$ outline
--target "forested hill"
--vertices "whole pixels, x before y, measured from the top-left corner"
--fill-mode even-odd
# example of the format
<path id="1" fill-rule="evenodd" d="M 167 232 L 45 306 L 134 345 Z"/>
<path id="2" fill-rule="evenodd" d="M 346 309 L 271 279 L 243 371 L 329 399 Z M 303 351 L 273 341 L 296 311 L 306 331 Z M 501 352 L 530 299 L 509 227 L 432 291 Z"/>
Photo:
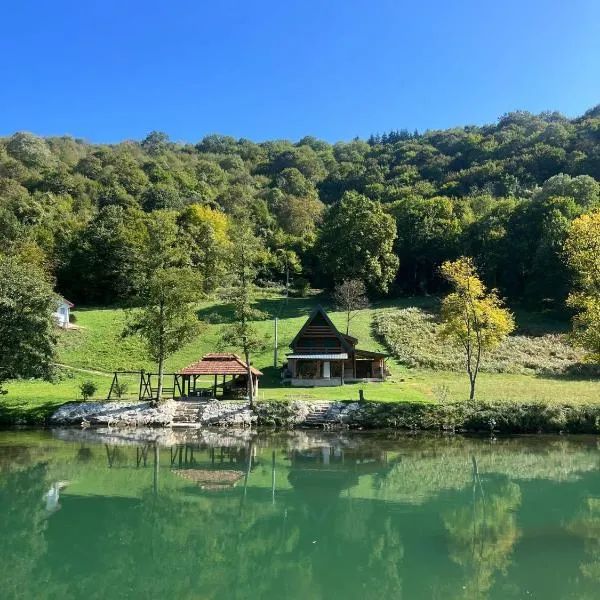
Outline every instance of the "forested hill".
<path id="1" fill-rule="evenodd" d="M 114 145 L 92 144 L 68 137 L 41 138 L 24 132 L 0 140 L 0 251 L 43 263 L 56 279 L 59 291 L 79 304 L 117 303 L 133 298 L 156 235 L 178 250 L 178 261 L 197 267 L 204 278 L 204 291 L 216 289 L 227 268 L 228 228 L 231 220 L 250 217 L 267 250 L 262 281 L 283 282 L 287 267 L 295 284 L 326 286 L 344 277 L 364 278 L 374 294 L 438 292 L 438 268 L 443 260 L 463 254 L 472 255 L 488 283 L 498 287 L 511 301 L 563 301 L 570 282 L 559 253 L 568 224 L 576 215 L 596 209 L 600 199 L 600 106 L 571 120 L 557 113 L 510 112 L 491 125 L 414 133 L 400 131 L 332 144 L 308 136 L 295 143 L 277 140 L 260 143 L 218 135 L 209 135 L 196 144 L 172 143 L 165 134 L 153 132 L 140 142 L 130 141 Z"/>

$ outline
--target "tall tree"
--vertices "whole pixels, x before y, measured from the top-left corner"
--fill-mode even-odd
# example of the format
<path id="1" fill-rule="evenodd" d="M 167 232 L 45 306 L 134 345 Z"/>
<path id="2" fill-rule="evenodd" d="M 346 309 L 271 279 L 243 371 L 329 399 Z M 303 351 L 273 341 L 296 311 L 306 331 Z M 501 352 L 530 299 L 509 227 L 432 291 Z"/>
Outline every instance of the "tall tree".
<path id="1" fill-rule="evenodd" d="M 512 314 L 503 305 L 495 290 L 487 291 L 480 279 L 471 259 L 463 257 L 455 261 L 446 261 L 441 268 L 442 273 L 455 290 L 443 298 L 441 310 L 443 324 L 442 335 L 451 339 L 465 351 L 465 363 L 470 382 L 470 400 L 474 401 L 476 381 L 483 353 L 497 347 L 514 329 L 514 320 Z"/>
<path id="2" fill-rule="evenodd" d="M 325 218 L 318 246 L 321 259 L 321 269 L 333 281 L 346 277 L 362 279 L 377 292 L 387 293 L 398 269 L 399 261 L 392 249 L 396 235 L 396 227 L 393 217 L 385 212 L 379 202 L 375 202 L 356 192 L 347 192 L 339 202 L 332 206 Z"/>
<path id="3" fill-rule="evenodd" d="M 333 294 L 333 298 L 337 308 L 338 308 L 346 313 L 347 328 L 346 333 L 348 335 L 351 320 L 355 317 L 358 311 L 369 307 L 369 301 L 367 296 L 366 287 L 363 281 L 358 279 L 346 279 L 336 285 Z"/>
<path id="4" fill-rule="evenodd" d="M 188 268 L 167 267 L 157 269 L 147 280 L 140 296 L 141 307 L 133 311 L 128 324 L 124 330 L 123 335 L 139 335 L 145 342 L 149 358 L 158 364 L 157 402 L 162 399 L 165 360 L 183 345 L 200 333 L 201 326 L 194 308 L 193 302 L 197 299 L 198 281 L 194 272 Z"/>
<path id="5" fill-rule="evenodd" d="M 251 222 L 242 216 L 232 225 L 231 234 L 232 245 L 229 257 L 230 271 L 230 283 L 226 298 L 233 304 L 234 322 L 227 326 L 222 333 L 222 339 L 225 344 L 242 349 L 247 371 L 247 393 L 251 407 L 254 401 L 255 389 L 252 384 L 251 355 L 262 350 L 267 346 L 265 336 L 259 334 L 252 321 L 264 319 L 265 313 L 256 308 L 256 280 L 260 270 L 266 259 L 266 254 L 261 239 L 255 235 Z"/>
<path id="6" fill-rule="evenodd" d="M 52 365 L 56 341 L 56 325 L 53 315 L 57 308 L 58 299 L 46 274 L 39 266 L 15 257 L 0 255 L 0 391 L 5 380 L 18 377 L 30 377 L 49 378 L 52 373 Z"/>
<path id="7" fill-rule="evenodd" d="M 588 351 L 588 359 L 600 363 L 600 211 L 589 214 L 585 214 L 576 219 L 570 226 L 564 249 L 567 263 L 574 273 L 578 289 L 569 295 L 568 304 L 578 311 L 573 320 L 573 336 L 576 342 Z"/>
<path id="8" fill-rule="evenodd" d="M 190 204 L 178 217 L 181 238 L 186 247 L 191 263 L 198 271 L 202 279 L 202 287 L 204 292 L 211 292 L 215 291 L 226 275 L 228 254 L 230 248 L 229 233 L 230 219 L 225 213 L 199 204 Z"/>

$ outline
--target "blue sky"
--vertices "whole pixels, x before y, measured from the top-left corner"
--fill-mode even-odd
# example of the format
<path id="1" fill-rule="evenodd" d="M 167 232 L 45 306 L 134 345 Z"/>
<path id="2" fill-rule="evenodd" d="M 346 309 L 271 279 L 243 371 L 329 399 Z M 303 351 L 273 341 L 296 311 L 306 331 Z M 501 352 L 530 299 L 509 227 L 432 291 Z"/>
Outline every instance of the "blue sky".
<path id="1" fill-rule="evenodd" d="M 43 135 L 68 134 L 100 143 L 142 138 L 153 129 L 165 131 L 175 140 L 196 141 L 206 134 L 216 132 L 258 140 L 281 138 L 296 140 L 307 134 L 334 141 L 400 128 L 423 130 L 492 122 L 504 113 L 518 108 L 537 112 L 552 108 L 574 117 L 600 102 L 600 2 L 596 0 L 410 0 L 164 0 L 63 0 L 56 2 L 23 0 L 3 3 L 0 42 L 0 136 L 24 129 Z"/>

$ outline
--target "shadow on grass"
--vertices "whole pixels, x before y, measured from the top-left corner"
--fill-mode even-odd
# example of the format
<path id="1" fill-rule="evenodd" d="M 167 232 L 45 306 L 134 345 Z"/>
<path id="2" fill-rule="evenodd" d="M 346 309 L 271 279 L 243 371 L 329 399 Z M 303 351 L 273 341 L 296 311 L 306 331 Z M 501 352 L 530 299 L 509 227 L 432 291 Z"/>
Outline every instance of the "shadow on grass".
<path id="1" fill-rule="evenodd" d="M 0 425 L 15 425 L 19 424 L 36 425 L 44 425 L 50 417 L 64 402 L 57 400 L 34 405 L 26 403 L 11 403 L 4 401 L 0 401 Z"/>
<path id="2" fill-rule="evenodd" d="M 265 298 L 257 300 L 255 307 L 268 315 L 267 318 L 272 318 L 277 317 L 283 319 L 307 317 L 318 304 L 322 304 L 329 311 L 328 298 L 325 294 L 306 298 Z M 218 305 L 213 305 L 209 307 L 198 309 L 197 314 L 199 319 L 208 323 L 217 324 L 229 324 L 233 322 L 233 308 L 231 304 L 225 303 Z"/>
<path id="3" fill-rule="evenodd" d="M 279 367 L 275 367 L 271 365 L 272 366 L 260 368 L 264 376 L 260 378 L 260 383 L 259 385 L 261 389 L 271 389 L 283 387 L 280 374 L 281 372 Z"/>
<path id="4" fill-rule="evenodd" d="M 537 378 L 550 379 L 558 381 L 600 381 L 600 365 L 583 363 L 576 363 L 565 368 L 564 371 L 558 373 L 554 371 L 546 371 L 540 370 L 535 375 Z"/>
<path id="5" fill-rule="evenodd" d="M 568 317 L 562 312 L 554 311 L 550 310 L 535 312 L 517 306 L 512 308 L 515 317 L 516 327 L 515 334 L 531 337 L 539 337 L 550 334 L 563 334 L 569 332 L 570 328 L 570 322 Z"/>

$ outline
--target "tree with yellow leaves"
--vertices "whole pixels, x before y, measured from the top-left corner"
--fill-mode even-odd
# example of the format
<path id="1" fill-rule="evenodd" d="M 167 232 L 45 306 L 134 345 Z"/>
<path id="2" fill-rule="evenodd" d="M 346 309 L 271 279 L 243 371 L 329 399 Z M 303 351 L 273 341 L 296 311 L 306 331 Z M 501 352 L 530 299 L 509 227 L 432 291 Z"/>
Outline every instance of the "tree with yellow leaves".
<path id="1" fill-rule="evenodd" d="M 443 323 L 442 335 L 452 340 L 464 350 L 466 368 L 470 382 L 470 400 L 474 401 L 476 381 L 483 353 L 497 347 L 515 329 L 514 319 L 510 311 L 505 308 L 495 289 L 489 292 L 479 278 L 471 258 L 463 257 L 455 261 L 445 261 L 440 270 L 453 287 L 453 291 L 442 300 L 441 314 Z"/>
<path id="2" fill-rule="evenodd" d="M 578 290 L 570 294 L 567 303 L 578 311 L 573 320 L 573 337 L 576 342 L 588 351 L 588 360 L 600 363 L 600 212 L 582 215 L 573 221 L 569 229 L 568 235 L 564 248 L 567 263 L 573 272 L 578 286 Z"/>
<path id="3" fill-rule="evenodd" d="M 214 292 L 221 283 L 226 274 L 229 254 L 231 250 L 231 242 L 229 237 L 230 221 L 228 216 L 224 213 L 211 207 L 198 204 L 191 204 L 184 209 L 178 219 L 182 241 L 188 249 L 192 265 L 202 277 L 202 290 L 206 293 Z"/>

